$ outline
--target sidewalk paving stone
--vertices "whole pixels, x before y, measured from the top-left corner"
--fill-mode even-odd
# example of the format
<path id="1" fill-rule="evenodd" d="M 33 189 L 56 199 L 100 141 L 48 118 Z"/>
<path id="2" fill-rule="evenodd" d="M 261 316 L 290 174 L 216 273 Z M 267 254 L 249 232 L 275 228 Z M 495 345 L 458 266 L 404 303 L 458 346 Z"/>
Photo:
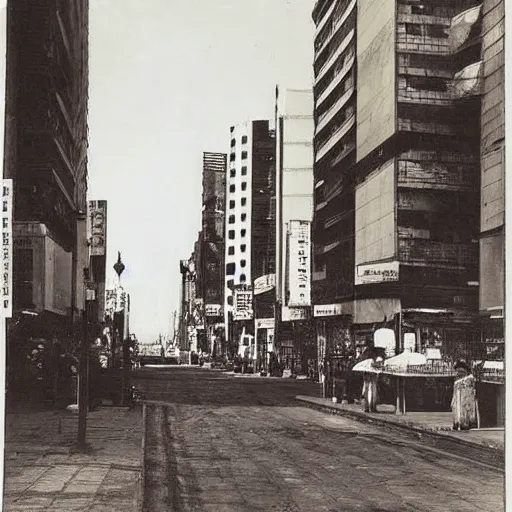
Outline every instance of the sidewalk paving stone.
<path id="1" fill-rule="evenodd" d="M 74 450 L 77 426 L 77 416 L 61 412 L 28 412 L 7 414 L 6 422 L 4 511 L 45 511 L 62 512 L 110 510 L 128 512 L 138 510 L 140 497 L 142 420 L 140 409 L 110 408 L 102 408 L 88 414 L 87 431 L 88 452 L 83 454 Z"/>

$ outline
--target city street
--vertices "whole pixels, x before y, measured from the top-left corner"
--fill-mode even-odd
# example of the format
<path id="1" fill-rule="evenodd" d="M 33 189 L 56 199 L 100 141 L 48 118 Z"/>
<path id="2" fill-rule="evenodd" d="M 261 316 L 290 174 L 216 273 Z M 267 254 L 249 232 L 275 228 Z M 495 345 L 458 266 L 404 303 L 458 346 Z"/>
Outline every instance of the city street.
<path id="1" fill-rule="evenodd" d="M 183 367 L 168 368 L 147 368 L 135 373 L 135 383 L 143 392 L 147 401 L 145 420 L 145 445 L 144 506 L 146 511 L 273 511 L 280 512 L 305 511 L 392 511 L 480 511 L 497 512 L 503 510 L 503 474 L 489 468 L 431 450 L 420 442 L 409 440 L 375 426 L 301 407 L 294 398 L 297 394 L 319 396 L 319 385 L 304 381 L 226 375 L 219 372 Z"/>

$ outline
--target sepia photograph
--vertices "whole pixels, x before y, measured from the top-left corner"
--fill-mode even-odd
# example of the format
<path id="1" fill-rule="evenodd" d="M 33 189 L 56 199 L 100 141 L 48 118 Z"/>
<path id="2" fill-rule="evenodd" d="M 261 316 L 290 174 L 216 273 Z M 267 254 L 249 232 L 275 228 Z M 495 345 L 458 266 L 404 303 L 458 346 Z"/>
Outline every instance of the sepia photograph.
<path id="1" fill-rule="evenodd" d="M 2 163 L 2 275 L 0 309 L 1 512 L 504 512 L 510 510 L 505 490 L 505 290 L 506 286 L 505 157 L 505 0 L 0 0 L 0 154 Z"/>

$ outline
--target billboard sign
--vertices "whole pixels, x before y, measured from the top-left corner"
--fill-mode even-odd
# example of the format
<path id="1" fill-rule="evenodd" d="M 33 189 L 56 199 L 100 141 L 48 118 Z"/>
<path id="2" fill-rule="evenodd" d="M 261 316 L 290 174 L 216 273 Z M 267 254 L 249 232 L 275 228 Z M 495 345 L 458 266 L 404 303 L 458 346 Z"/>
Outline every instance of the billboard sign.
<path id="1" fill-rule="evenodd" d="M 269 274 L 256 278 L 254 281 L 254 295 L 262 294 L 275 288 L 276 279 L 275 274 Z"/>
<path id="2" fill-rule="evenodd" d="M 288 306 L 311 306 L 311 258 L 310 237 L 311 227 L 309 221 L 291 220 L 289 227 L 289 257 L 288 280 L 289 295 Z"/>
<path id="3" fill-rule="evenodd" d="M 250 320 L 253 318 L 252 291 L 240 290 L 235 290 L 234 295 L 234 305 L 233 320 Z"/>
<path id="4" fill-rule="evenodd" d="M 107 205 L 106 201 L 89 201 L 88 207 L 89 209 L 88 213 L 90 246 L 91 256 L 104 256 L 106 253 L 106 227 Z"/>
<path id="5" fill-rule="evenodd" d="M 13 250 L 12 216 L 13 200 L 13 184 L 12 179 L 3 179 L 2 196 L 2 293 L 0 309 L 4 318 L 10 318 L 12 315 L 12 272 Z"/>
<path id="6" fill-rule="evenodd" d="M 399 277 L 399 261 L 392 261 L 392 262 L 358 265 L 356 266 L 355 285 L 359 285 L 377 283 L 398 281 Z"/>
<path id="7" fill-rule="evenodd" d="M 206 304 L 205 307 L 205 315 L 208 317 L 218 317 L 222 316 L 222 305 L 218 304 Z"/>
<path id="8" fill-rule="evenodd" d="M 308 308 L 292 308 L 283 306 L 282 311 L 282 316 L 281 320 L 284 322 L 306 320 L 308 317 Z"/>

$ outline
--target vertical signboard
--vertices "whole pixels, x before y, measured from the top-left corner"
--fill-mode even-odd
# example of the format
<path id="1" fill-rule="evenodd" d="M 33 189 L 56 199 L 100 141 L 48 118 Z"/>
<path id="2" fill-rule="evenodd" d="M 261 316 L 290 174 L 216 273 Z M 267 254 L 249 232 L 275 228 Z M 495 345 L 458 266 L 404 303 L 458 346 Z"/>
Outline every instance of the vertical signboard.
<path id="1" fill-rule="evenodd" d="M 253 317 L 252 292 L 244 290 L 235 290 L 234 304 L 235 306 L 233 316 L 233 320 L 251 320 Z"/>
<path id="2" fill-rule="evenodd" d="M 289 273 L 288 277 L 289 295 L 288 306 L 296 307 L 311 306 L 311 275 L 310 252 L 310 221 L 291 220 L 289 226 Z"/>
<path id="3" fill-rule="evenodd" d="M 89 236 L 90 240 L 91 256 L 104 256 L 106 253 L 106 229 L 107 207 L 106 201 L 89 201 L 88 209 L 89 208 L 88 216 L 89 224 Z"/>
<path id="4" fill-rule="evenodd" d="M 3 179 L 2 194 L 2 272 L 1 313 L 4 318 L 10 318 L 12 315 L 12 270 L 13 248 L 12 225 L 13 189 L 12 179 Z"/>

